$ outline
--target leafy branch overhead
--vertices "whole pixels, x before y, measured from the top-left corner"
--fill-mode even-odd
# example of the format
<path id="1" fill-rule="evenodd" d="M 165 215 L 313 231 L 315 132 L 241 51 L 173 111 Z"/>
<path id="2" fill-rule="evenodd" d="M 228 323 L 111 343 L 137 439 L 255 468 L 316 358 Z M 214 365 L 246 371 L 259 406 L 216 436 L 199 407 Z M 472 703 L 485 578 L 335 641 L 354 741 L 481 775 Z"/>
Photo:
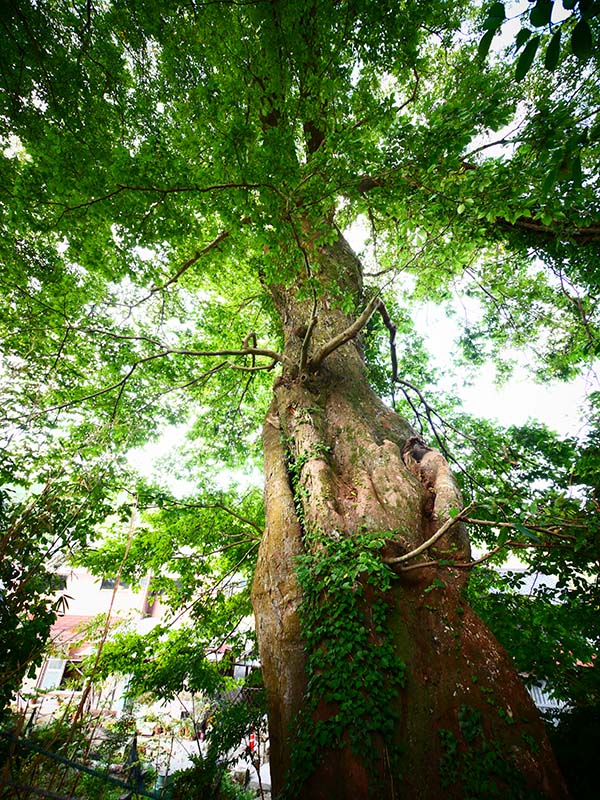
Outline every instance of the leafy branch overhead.
<path id="1" fill-rule="evenodd" d="M 482 26 L 486 30 L 480 41 L 478 51 L 480 59 L 486 58 L 495 37 L 509 20 L 520 19 L 523 24 L 513 40 L 516 52 L 521 51 L 516 64 L 515 79 L 521 82 L 529 71 L 540 48 L 545 48 L 543 63 L 547 71 L 554 71 L 562 60 L 571 55 L 575 56 L 583 70 L 586 62 L 595 54 L 597 55 L 600 43 L 597 19 L 600 15 L 600 3 L 589 0 L 562 0 L 562 6 L 567 16 L 562 16 L 555 0 L 530 0 L 531 9 L 522 11 L 514 16 L 507 16 L 507 3 L 495 2 L 489 6 Z M 509 15 L 512 9 L 508 4 Z"/>
<path id="2" fill-rule="evenodd" d="M 469 605 L 465 585 L 511 549 L 528 569 L 550 571 L 589 642 L 600 640 L 590 610 L 597 607 L 598 518 L 598 397 L 588 390 L 586 428 L 579 437 L 562 438 L 536 423 L 505 427 L 465 412 L 458 396 L 485 366 L 507 380 L 520 362 L 539 381 L 590 377 L 600 348 L 600 84 L 597 79 L 598 3 L 574 3 L 527 3 L 517 40 L 518 66 L 486 55 L 510 24 L 511 4 L 444 1 L 398 3 L 393 0 L 127 3 L 22 0 L 3 10 L 0 56 L 0 376 L 2 428 L 0 515 L 7 525 L 1 582 L 11 586 L 7 638 L 26 620 L 5 698 L 39 652 L 55 611 L 47 608 L 40 564 L 60 556 L 138 584 L 149 570 L 170 616 L 152 635 L 99 633 L 105 657 L 91 660 L 96 675 L 118 670 L 131 674 L 137 692 L 218 691 L 224 684 L 203 654 L 230 640 L 240 656 L 255 636 L 244 628 L 252 604 L 270 716 L 273 795 L 373 797 L 475 795 L 469 764 L 480 763 L 492 795 L 514 785 L 514 797 L 551 789 L 553 800 L 567 796 L 544 734 L 510 660 L 472 608 L 478 606 L 496 630 L 507 624 L 476 591 Z M 428 344 L 449 345 L 442 364 L 431 359 Z M 127 524 L 130 505 L 138 507 L 139 525 Z M 461 757 L 449 772 L 451 746 Z"/>

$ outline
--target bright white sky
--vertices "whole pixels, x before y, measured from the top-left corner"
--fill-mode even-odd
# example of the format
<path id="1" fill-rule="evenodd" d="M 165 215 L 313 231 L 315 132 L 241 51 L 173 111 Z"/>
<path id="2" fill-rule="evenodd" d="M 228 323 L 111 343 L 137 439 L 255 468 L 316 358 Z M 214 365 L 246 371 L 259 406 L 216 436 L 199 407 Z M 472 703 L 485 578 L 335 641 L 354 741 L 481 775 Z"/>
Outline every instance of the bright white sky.
<path id="1" fill-rule="evenodd" d="M 479 371 L 479 375 L 473 383 L 458 384 L 458 392 L 466 412 L 490 419 L 497 419 L 502 425 L 525 424 L 530 418 L 541 421 L 562 435 L 578 435 L 583 429 L 582 407 L 586 396 L 591 391 L 600 389 L 598 376 L 591 372 L 586 376 L 569 383 L 554 381 L 542 384 L 533 382 L 524 365 L 516 368 L 514 376 L 506 383 L 499 387 L 495 382 L 496 373 L 493 364 L 486 364 Z M 443 368 L 452 363 L 456 339 L 459 333 L 457 325 L 445 315 L 442 309 L 433 305 L 418 312 L 415 319 L 417 330 L 424 336 L 436 366 Z"/>

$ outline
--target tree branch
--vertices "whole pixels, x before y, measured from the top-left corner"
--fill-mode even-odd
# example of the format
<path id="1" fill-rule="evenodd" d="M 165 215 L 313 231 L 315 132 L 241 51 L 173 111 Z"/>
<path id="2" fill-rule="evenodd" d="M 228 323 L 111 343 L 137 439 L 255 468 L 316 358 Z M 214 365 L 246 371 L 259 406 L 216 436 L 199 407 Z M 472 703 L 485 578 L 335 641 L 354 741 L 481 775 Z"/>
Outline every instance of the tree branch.
<path id="1" fill-rule="evenodd" d="M 567 227 L 563 221 L 556 220 L 549 224 L 545 224 L 538 220 L 522 216 L 511 222 L 499 216 L 490 224 L 495 224 L 505 229 L 520 230 L 526 230 L 549 239 L 569 239 L 580 245 L 600 242 L 600 225 L 596 224 L 580 226 L 572 224 Z M 363 175 L 353 186 L 359 194 L 364 195 L 376 188 L 390 188 L 395 177 L 416 188 L 427 188 L 425 184 L 415 180 L 412 176 L 398 174 L 394 176 L 393 171 L 378 175 Z M 465 169 L 477 169 L 476 165 L 462 164 Z"/>
<path id="2" fill-rule="evenodd" d="M 246 372 L 271 371 L 270 370 L 274 369 L 278 362 L 277 360 L 272 360 L 271 364 L 265 365 L 247 366 L 241 365 L 237 365 L 227 361 L 227 366 L 234 370 Z"/>
<path id="3" fill-rule="evenodd" d="M 274 368 L 276 364 L 282 360 L 282 356 L 278 353 L 269 349 L 257 348 L 248 348 L 236 350 L 225 350 L 207 351 L 187 349 L 167 349 L 161 352 L 149 355 L 140 359 L 133 364 L 125 376 L 117 382 L 106 387 L 73 400 L 44 409 L 41 413 L 47 413 L 64 409 L 111 392 L 118 389 L 117 405 L 123 393 L 126 384 L 138 367 L 153 360 L 171 355 L 180 355 L 200 357 L 235 356 L 264 356 L 271 359 L 271 364 L 260 367 L 242 367 L 224 362 L 218 367 L 229 366 L 247 371 L 256 370 L 269 370 Z M 208 371 L 211 374 L 215 372 L 214 368 Z"/>
<path id="4" fill-rule="evenodd" d="M 419 555 L 432 546 L 458 522 L 465 519 L 466 513 L 474 504 L 470 503 L 454 517 L 447 520 L 435 534 L 416 548 L 408 553 L 394 558 L 384 559 L 384 563 L 391 564 L 396 564 L 404 562 L 413 558 Z M 431 562 L 426 562 L 423 566 L 427 565 Z"/>
<path id="5" fill-rule="evenodd" d="M 525 230 L 552 239 L 559 239 L 562 237 L 573 240 L 578 244 L 588 244 L 600 241 L 600 225 L 581 226 L 574 226 L 565 230 L 563 221 L 548 225 L 544 224 L 540 221 L 525 217 L 520 217 L 512 223 L 502 218 L 498 217 L 495 222 L 505 228 L 510 229 Z"/>
<path id="6" fill-rule="evenodd" d="M 314 357 L 309 361 L 308 366 L 311 371 L 316 371 L 325 358 L 357 335 L 367 323 L 371 317 L 380 306 L 381 301 L 378 295 L 375 295 L 368 304 L 360 315 L 351 325 L 320 348 Z"/>
<path id="7" fill-rule="evenodd" d="M 444 559 L 440 559 L 407 566 L 402 568 L 402 572 L 433 566 L 445 566 L 453 568 L 469 569 L 490 559 L 503 550 L 537 548 L 553 549 L 561 545 L 555 544 L 546 544 L 542 542 L 521 542 L 513 540 L 509 540 L 497 546 L 480 557 L 468 562 L 454 562 Z M 464 509 L 459 516 L 462 516 L 464 521 L 470 524 L 481 525 L 492 527 L 515 528 L 515 523 L 484 520 L 463 516 L 464 512 L 474 503 Z M 530 529 L 543 534 L 569 540 L 574 542 L 577 537 L 560 533 L 537 526 L 525 526 Z M 385 563 L 393 563 L 392 560 Z M 572 527 L 581 527 L 577 525 Z"/>
<path id="8" fill-rule="evenodd" d="M 72 206 L 63 206 L 63 215 L 110 199 L 126 191 L 158 194 L 162 196 L 180 193 L 194 193 L 199 194 L 232 189 L 256 189 L 267 188 L 273 190 L 276 194 L 281 195 L 281 190 L 273 184 L 267 183 L 259 183 L 233 182 L 229 183 L 214 184 L 207 186 L 183 186 L 167 187 L 118 184 L 115 189 L 101 196 L 87 200 Z M 63 204 L 54 202 L 47 205 L 59 206 Z"/>
<path id="9" fill-rule="evenodd" d="M 427 561 L 400 568 L 401 573 L 427 567 L 442 566 L 453 568 L 469 569 L 488 560 L 505 548 L 509 548 L 513 543 L 509 541 L 502 545 L 498 546 L 479 558 L 468 562 L 450 562 L 446 560 L 439 559 L 434 561 Z"/>
<path id="10" fill-rule="evenodd" d="M 167 288 L 179 280 L 181 276 L 203 256 L 212 250 L 228 238 L 231 235 L 229 230 L 222 230 L 213 241 L 197 252 L 180 267 L 173 276 L 168 279 L 163 285 L 155 285 L 151 290 L 146 300 L 154 294 Z"/>
<path id="11" fill-rule="evenodd" d="M 415 79 L 415 83 L 412 91 L 409 97 L 405 101 L 397 110 L 398 113 L 405 109 L 406 107 L 416 99 L 418 91 L 420 79 L 419 73 L 415 67 L 413 67 L 413 74 Z"/>
<path id="12" fill-rule="evenodd" d="M 466 521 L 474 525 L 513 529 L 519 530 L 516 525 L 521 525 L 531 531 L 545 535 L 552 536 L 573 541 L 577 538 L 572 535 L 558 532 L 541 526 L 531 525 L 523 525 L 520 523 L 504 522 L 480 519 L 468 517 Z M 569 526 L 568 524 L 564 527 L 577 527 L 575 528 L 585 527 L 576 524 Z"/>
<path id="13" fill-rule="evenodd" d="M 308 355 L 312 333 L 316 324 L 318 319 L 314 312 L 316 310 L 315 303 L 313 303 L 313 315 L 307 327 L 305 335 L 303 339 L 300 362 L 300 373 L 303 374 L 307 371 Z"/>
<path id="14" fill-rule="evenodd" d="M 290 218 L 290 226 L 298 247 L 303 255 L 308 280 L 312 291 L 313 303 L 311 319 L 307 327 L 305 335 L 302 344 L 300 363 L 300 371 L 302 375 L 306 371 L 308 360 L 308 355 L 312 333 L 317 322 L 317 312 L 318 300 L 315 286 L 312 282 L 312 272 L 307 251 L 303 244 L 297 231 L 293 219 Z"/>

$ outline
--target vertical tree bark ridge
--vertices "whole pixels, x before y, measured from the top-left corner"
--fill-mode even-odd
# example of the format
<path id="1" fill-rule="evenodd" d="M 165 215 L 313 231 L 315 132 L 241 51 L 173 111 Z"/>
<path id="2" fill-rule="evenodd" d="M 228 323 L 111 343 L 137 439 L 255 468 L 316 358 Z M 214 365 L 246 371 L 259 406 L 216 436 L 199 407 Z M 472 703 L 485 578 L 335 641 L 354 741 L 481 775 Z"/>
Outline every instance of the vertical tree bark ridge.
<path id="1" fill-rule="evenodd" d="M 294 717 L 302 705 L 306 684 L 304 647 L 301 636 L 298 609 L 301 598 L 296 573 L 296 559 L 302 552 L 301 527 L 297 518 L 286 465 L 286 457 L 277 416 L 272 407 L 264 423 L 263 436 L 266 487 L 265 491 L 266 529 L 261 541 L 259 557 L 252 588 L 252 600 L 255 613 L 264 682 L 269 696 L 269 723 L 271 775 L 274 786 L 281 787 L 290 764 L 290 751 L 289 738 Z"/>
<path id="2" fill-rule="evenodd" d="M 298 611 L 303 598 L 296 578 L 297 556 L 318 546 L 312 532 L 333 540 L 366 532 L 384 534 L 387 543 L 382 556 L 409 552 L 432 535 L 461 503 L 460 492 L 444 458 L 420 441 L 408 423 L 386 407 L 367 384 L 359 341 L 348 342 L 327 357 L 314 374 L 299 373 L 299 331 L 304 331 L 313 309 L 295 288 L 274 287 L 273 296 L 285 333 L 284 371 L 274 386 L 274 399 L 264 427 L 267 529 L 260 551 L 253 596 L 269 709 L 273 795 L 281 795 L 295 744 L 293 721 L 304 705 L 305 661 Z M 397 698 L 393 742 L 375 734 L 370 741 L 376 753 L 356 752 L 348 743 L 350 730 L 340 731 L 338 746 L 323 749 L 321 762 L 310 769 L 294 798 L 301 800 L 352 800 L 409 798 L 486 797 L 485 784 L 511 798 L 532 796 L 568 797 L 533 704 L 512 668 L 509 658 L 460 596 L 466 571 L 429 567 L 401 573 L 385 597 L 390 611 L 388 623 L 397 654 L 406 665 L 407 682 Z M 358 261 L 341 237 L 337 244 L 317 253 L 321 281 L 345 281 L 347 290 L 360 288 Z M 314 350 L 349 326 L 350 318 L 326 295 L 320 298 L 312 345 Z M 465 532 L 458 524 L 437 545 L 437 552 L 466 558 L 470 550 Z M 363 617 L 369 640 L 378 640 L 370 604 L 376 597 L 367 590 Z M 336 703 L 323 700 L 313 713 L 323 721 L 336 716 Z M 393 749 L 400 754 L 399 761 L 389 757 Z M 348 691 L 361 692 L 363 687 L 348 687 Z"/>

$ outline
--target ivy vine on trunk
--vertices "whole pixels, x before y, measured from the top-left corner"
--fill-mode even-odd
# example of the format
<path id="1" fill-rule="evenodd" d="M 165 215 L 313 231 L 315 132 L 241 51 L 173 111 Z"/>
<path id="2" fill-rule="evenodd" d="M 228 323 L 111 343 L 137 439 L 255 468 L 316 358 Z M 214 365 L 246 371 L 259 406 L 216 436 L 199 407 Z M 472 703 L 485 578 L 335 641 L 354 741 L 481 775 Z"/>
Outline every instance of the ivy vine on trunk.
<path id="1" fill-rule="evenodd" d="M 496 753 L 482 785 L 508 792 L 507 763 L 514 797 L 567 797 L 535 708 L 503 650 L 460 594 L 468 573 L 450 565 L 469 558 L 469 545 L 461 520 L 448 524 L 462 507 L 459 489 L 443 457 L 423 443 L 407 423 L 375 396 L 365 378 L 360 336 L 344 337 L 362 310 L 361 264 L 340 235 L 332 245 L 306 247 L 321 284 L 332 288 L 314 303 L 303 284 L 271 290 L 285 333 L 282 376 L 275 383 L 273 401 L 264 425 L 267 524 L 254 580 L 253 601 L 269 709 L 272 778 L 275 795 L 292 798 L 379 798 L 461 796 L 470 770 L 472 742 L 461 728 L 460 708 L 472 708 L 480 721 L 482 741 Z M 393 568 L 401 555 L 409 555 L 446 524 L 446 533 L 409 563 L 423 565 L 417 569 Z M 345 313 L 336 301 L 335 290 L 342 283 L 354 298 L 354 313 Z M 322 360 L 311 355 L 327 351 L 329 341 L 342 342 Z M 310 325 L 309 351 L 304 372 L 300 365 Z M 448 766 L 450 741 L 456 742 L 452 771 Z"/>

